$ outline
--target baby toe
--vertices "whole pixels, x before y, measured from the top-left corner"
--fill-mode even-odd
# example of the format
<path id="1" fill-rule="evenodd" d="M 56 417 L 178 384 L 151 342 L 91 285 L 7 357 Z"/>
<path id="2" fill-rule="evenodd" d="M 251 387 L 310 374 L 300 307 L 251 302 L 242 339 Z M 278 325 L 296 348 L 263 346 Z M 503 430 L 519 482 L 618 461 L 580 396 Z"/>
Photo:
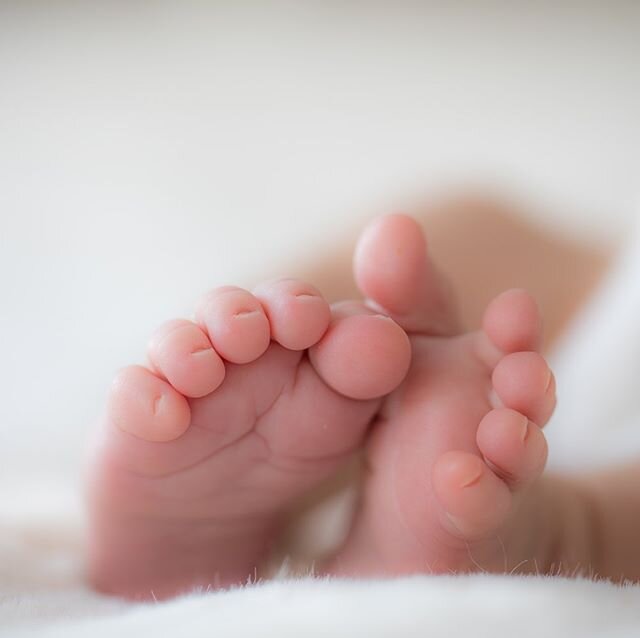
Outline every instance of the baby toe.
<path id="1" fill-rule="evenodd" d="M 190 321 L 182 320 L 175 320 L 166 323 L 155 332 L 149 344 L 148 355 L 151 364 L 181 394 L 194 398 L 205 396 L 215 390 L 223 381 L 225 374 L 224 363 L 213 348 L 209 339 L 202 329 Z"/>
<path id="2" fill-rule="evenodd" d="M 213 346 L 218 354 L 228 361 L 239 364 L 248 363 L 260 357 L 268 348 L 271 336 L 269 322 L 258 299 L 248 291 L 234 287 L 229 286 L 216 289 L 207 294 L 200 303 L 196 315 L 197 321 L 206 331 Z"/>
<path id="3" fill-rule="evenodd" d="M 381 397 L 392 391 L 402 382 L 408 371 L 411 358 L 411 348 L 408 336 L 401 327 L 390 318 L 375 313 L 355 301 L 334 305 L 332 322 L 320 342 L 309 350 L 310 361 L 320 376 L 331 388 L 349 398 L 366 400 Z"/>
<path id="4" fill-rule="evenodd" d="M 162 442 L 174 440 L 182 435 L 188 428 L 190 421 L 190 409 L 187 400 L 168 383 L 141 366 L 130 366 L 120 371 L 113 381 L 107 405 L 108 421 L 121 430 L 147 441 Z"/>
<path id="5" fill-rule="evenodd" d="M 511 289 L 497 296 L 488 306 L 484 315 L 482 329 L 478 334 L 478 340 L 479 352 L 482 358 L 491 368 L 506 354 L 523 351 L 539 351 L 542 339 L 542 322 L 536 302 L 526 291 L 518 289 Z"/>
<path id="6" fill-rule="evenodd" d="M 482 420 L 477 431 L 477 444 L 485 459 L 495 473 L 514 489 L 529 484 L 541 474 L 546 463 L 548 450 L 544 435 L 539 427 L 521 414 L 508 408 L 501 408 L 490 411 Z"/>
<path id="7" fill-rule="evenodd" d="M 543 426 L 547 423 L 553 413 L 556 404 L 555 381 L 553 373 L 542 356 L 534 352 L 519 352 L 504 356 L 493 370 L 492 380 L 495 393 L 502 405 L 522 413 L 532 421 Z"/>
<path id="8" fill-rule="evenodd" d="M 282 346 L 291 350 L 304 350 L 317 343 L 328 328 L 331 317 L 331 313 L 329 305 L 318 290 L 309 284 L 293 279 L 283 279 L 263 284 L 255 289 L 254 293 L 262 305 L 267 316 L 271 327 L 271 337 Z"/>
<path id="9" fill-rule="evenodd" d="M 449 335 L 457 333 L 458 328 L 450 285 L 440 274 L 428 255 L 426 240 L 422 229 L 415 219 L 403 214 L 390 214 L 373 220 L 362 233 L 355 250 L 353 263 L 355 279 L 360 290 L 366 298 L 390 316 L 407 331 L 425 333 L 433 335 Z"/>
<path id="10" fill-rule="evenodd" d="M 505 482 L 496 476 L 481 458 L 471 453 L 456 451 L 451 451 L 443 454 L 435 463 L 432 472 L 432 482 L 435 495 L 444 512 L 443 524 L 452 534 L 468 539 L 479 538 L 495 531 L 506 519 L 512 504 L 512 495 Z"/>

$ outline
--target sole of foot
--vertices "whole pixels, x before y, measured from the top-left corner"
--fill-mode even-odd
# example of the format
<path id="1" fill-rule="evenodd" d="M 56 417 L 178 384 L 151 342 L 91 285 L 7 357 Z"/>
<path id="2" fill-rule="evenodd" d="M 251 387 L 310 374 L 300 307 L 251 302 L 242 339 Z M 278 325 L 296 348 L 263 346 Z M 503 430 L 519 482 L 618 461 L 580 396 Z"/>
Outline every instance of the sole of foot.
<path id="1" fill-rule="evenodd" d="M 449 292 L 428 257 L 426 243 L 417 223 L 399 214 L 376 220 L 364 234 L 356 251 L 355 268 L 357 283 L 371 305 L 395 319 L 410 334 L 413 356 L 410 370 L 402 385 L 387 398 L 371 430 L 366 453 L 364 491 L 350 534 L 343 548 L 327 567 L 328 573 L 355 576 L 380 576 L 397 574 L 501 571 L 512 568 L 522 557 L 534 558 L 515 531 L 521 528 L 521 504 L 544 469 L 548 450 L 542 430 L 555 408 L 555 377 L 538 351 L 541 340 L 541 320 L 534 300 L 523 290 L 509 290 L 488 304 L 481 330 L 460 334 Z"/>
<path id="2" fill-rule="evenodd" d="M 176 320 L 164 324 L 149 341 L 149 367 L 132 366 L 119 371 L 111 388 L 104 421 L 90 458 L 88 477 L 89 528 L 87 538 L 89 580 L 100 590 L 132 598 L 165 598 L 198 587 L 221 587 L 245 582 L 256 575 L 278 533 L 283 515 L 299 497 L 333 473 L 359 449 L 384 396 L 396 388 L 407 373 L 411 358 L 409 338 L 395 321 L 354 301 L 330 307 L 314 287 L 302 281 L 284 279 L 265 283 L 251 292 L 233 287 L 218 288 L 206 295 L 198 306 L 194 321 Z"/>

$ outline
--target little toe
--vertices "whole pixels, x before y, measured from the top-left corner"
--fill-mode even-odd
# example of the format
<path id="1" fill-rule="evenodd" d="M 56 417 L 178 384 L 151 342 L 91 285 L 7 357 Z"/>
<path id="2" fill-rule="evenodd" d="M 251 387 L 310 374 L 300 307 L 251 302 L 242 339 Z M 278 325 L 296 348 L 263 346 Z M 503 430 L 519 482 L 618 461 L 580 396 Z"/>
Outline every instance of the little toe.
<path id="1" fill-rule="evenodd" d="M 458 328 L 454 310 L 453 297 L 448 284 L 439 273 L 428 257 L 426 242 L 421 226 L 408 215 L 394 214 L 377 218 L 363 232 L 358 242 L 354 256 L 354 273 L 357 284 L 362 293 L 406 330 L 441 336 L 455 334 Z"/>
<path id="2" fill-rule="evenodd" d="M 356 302 L 347 302 L 333 306 L 333 319 L 322 339 L 309 350 L 310 361 L 320 376 L 332 389 L 349 398 L 365 400 L 382 397 L 395 389 L 403 380 L 409 369 L 411 357 L 411 348 L 408 336 L 397 323 L 390 318 L 376 313 Z"/>
<path id="3" fill-rule="evenodd" d="M 155 332 L 149 344 L 148 355 L 151 364 L 181 394 L 194 398 L 205 396 L 215 390 L 223 381 L 225 374 L 223 361 L 214 350 L 209 339 L 202 329 L 190 321 L 182 320 L 174 320 L 164 324 Z"/>
<path id="4" fill-rule="evenodd" d="M 444 510 L 443 525 L 453 534 L 468 539 L 479 538 L 496 530 L 505 520 L 511 508 L 512 502 L 512 495 L 506 483 L 496 476 L 481 458 L 471 453 L 456 451 L 451 451 L 443 454 L 435 463 L 432 472 L 432 483 L 437 500 Z"/>
<path id="5" fill-rule="evenodd" d="M 271 327 L 271 338 L 289 350 L 304 350 L 317 343 L 328 328 L 331 317 L 331 311 L 329 305 L 316 288 L 304 282 L 292 279 L 283 279 L 265 283 L 257 287 L 253 292 L 263 306 Z"/>
<path id="6" fill-rule="evenodd" d="M 248 363 L 260 357 L 268 348 L 271 336 L 269 322 L 258 299 L 246 290 L 236 287 L 226 286 L 212 291 L 205 296 L 197 307 L 196 320 L 207 332 L 210 340 L 217 353 L 229 362 L 240 364 Z"/>
<path id="7" fill-rule="evenodd" d="M 556 388 L 554 375 L 544 359 L 540 354 L 533 352 L 516 352 L 503 357 L 493 370 L 492 379 L 494 392 L 499 402 L 495 407 L 504 406 L 522 413 L 532 421 L 542 426 L 546 425 L 556 407 Z"/>
<path id="8" fill-rule="evenodd" d="M 548 450 L 544 435 L 539 427 L 525 416 L 511 409 L 501 408 L 490 411 L 482 420 L 477 431 L 477 444 L 487 463 L 495 473 L 514 489 L 528 485 L 541 474 L 546 463 Z"/>
<path id="9" fill-rule="evenodd" d="M 190 409 L 187 400 L 168 383 L 141 366 L 130 366 L 120 371 L 113 381 L 107 405 L 108 421 L 121 430 L 146 441 L 163 442 L 174 440 L 184 434 L 190 423 Z"/>
<path id="10" fill-rule="evenodd" d="M 484 315 L 482 329 L 478 334 L 478 353 L 488 366 L 493 368 L 505 354 L 521 351 L 538 351 L 541 345 L 542 337 L 542 322 L 536 301 L 529 293 L 520 289 L 512 289 L 504 292 L 497 296 L 488 306 Z"/>

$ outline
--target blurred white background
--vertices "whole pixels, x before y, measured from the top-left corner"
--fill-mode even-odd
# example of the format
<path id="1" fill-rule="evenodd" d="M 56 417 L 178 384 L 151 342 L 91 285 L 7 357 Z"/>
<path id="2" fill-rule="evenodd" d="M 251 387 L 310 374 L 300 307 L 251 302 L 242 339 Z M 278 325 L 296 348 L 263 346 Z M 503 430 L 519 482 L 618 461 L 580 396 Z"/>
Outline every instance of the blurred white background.
<path id="1" fill-rule="evenodd" d="M 433 2 L 6 2 L 0 5 L 0 469 L 76 469 L 85 436 L 100 413 L 109 381 L 117 366 L 142 359 L 147 336 L 163 319 L 187 313 L 199 293 L 216 284 L 245 282 L 282 269 L 288 260 L 318 258 L 341 236 L 372 214 L 387 210 L 409 192 L 471 181 L 508 189 L 547 212 L 540 220 L 593 241 L 615 242 L 623 236 L 640 198 L 640 2 Z"/>

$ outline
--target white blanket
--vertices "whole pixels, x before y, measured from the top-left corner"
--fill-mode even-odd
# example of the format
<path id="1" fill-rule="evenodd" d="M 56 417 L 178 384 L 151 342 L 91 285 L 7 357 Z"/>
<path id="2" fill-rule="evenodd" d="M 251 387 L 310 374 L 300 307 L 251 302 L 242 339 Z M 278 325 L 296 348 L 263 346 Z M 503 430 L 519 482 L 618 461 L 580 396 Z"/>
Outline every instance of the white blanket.
<path id="1" fill-rule="evenodd" d="M 382 582 L 358 582 L 305 579 L 262 583 L 228 592 L 199 592 L 171 602 L 138 605 L 98 596 L 83 587 L 81 563 L 79 512 L 72 490 L 64 483 L 57 487 L 48 477 L 46 487 L 35 478 L 30 485 L 0 485 L 2 515 L 0 531 L 0 636 L 176 636 L 382 636 L 543 636 L 640 635 L 640 586 L 619 587 L 604 582 L 480 575 L 472 577 L 420 577 Z M 634 388 L 640 375 L 640 331 L 637 327 L 640 304 L 640 233 L 636 233 L 602 288 L 555 357 L 562 399 L 555 423 L 549 430 L 555 466 L 580 466 L 619 456 L 622 448 L 634 454 L 640 452 L 639 400 Z"/>
<path id="2" fill-rule="evenodd" d="M 640 626 L 640 588 L 618 588 L 602 583 L 534 578 L 473 577 L 418 577 L 393 581 L 356 583 L 347 581 L 306 580 L 274 583 L 214 594 L 194 595 L 167 603 L 119 607 L 114 603 L 72 593 L 59 597 L 47 597 L 46 602 L 35 597 L 24 602 L 41 617 L 21 621 L 15 605 L 9 612 L 15 617 L 5 627 L 8 636 L 85 637 L 137 636 L 207 638 L 212 636 L 245 637 L 361 636 L 365 637 L 472 636 L 479 638 L 516 635 L 522 638 L 548 636 L 637 636 Z M 68 619 L 54 623 L 47 619 L 53 606 L 74 611 L 80 605 L 84 618 Z"/>

